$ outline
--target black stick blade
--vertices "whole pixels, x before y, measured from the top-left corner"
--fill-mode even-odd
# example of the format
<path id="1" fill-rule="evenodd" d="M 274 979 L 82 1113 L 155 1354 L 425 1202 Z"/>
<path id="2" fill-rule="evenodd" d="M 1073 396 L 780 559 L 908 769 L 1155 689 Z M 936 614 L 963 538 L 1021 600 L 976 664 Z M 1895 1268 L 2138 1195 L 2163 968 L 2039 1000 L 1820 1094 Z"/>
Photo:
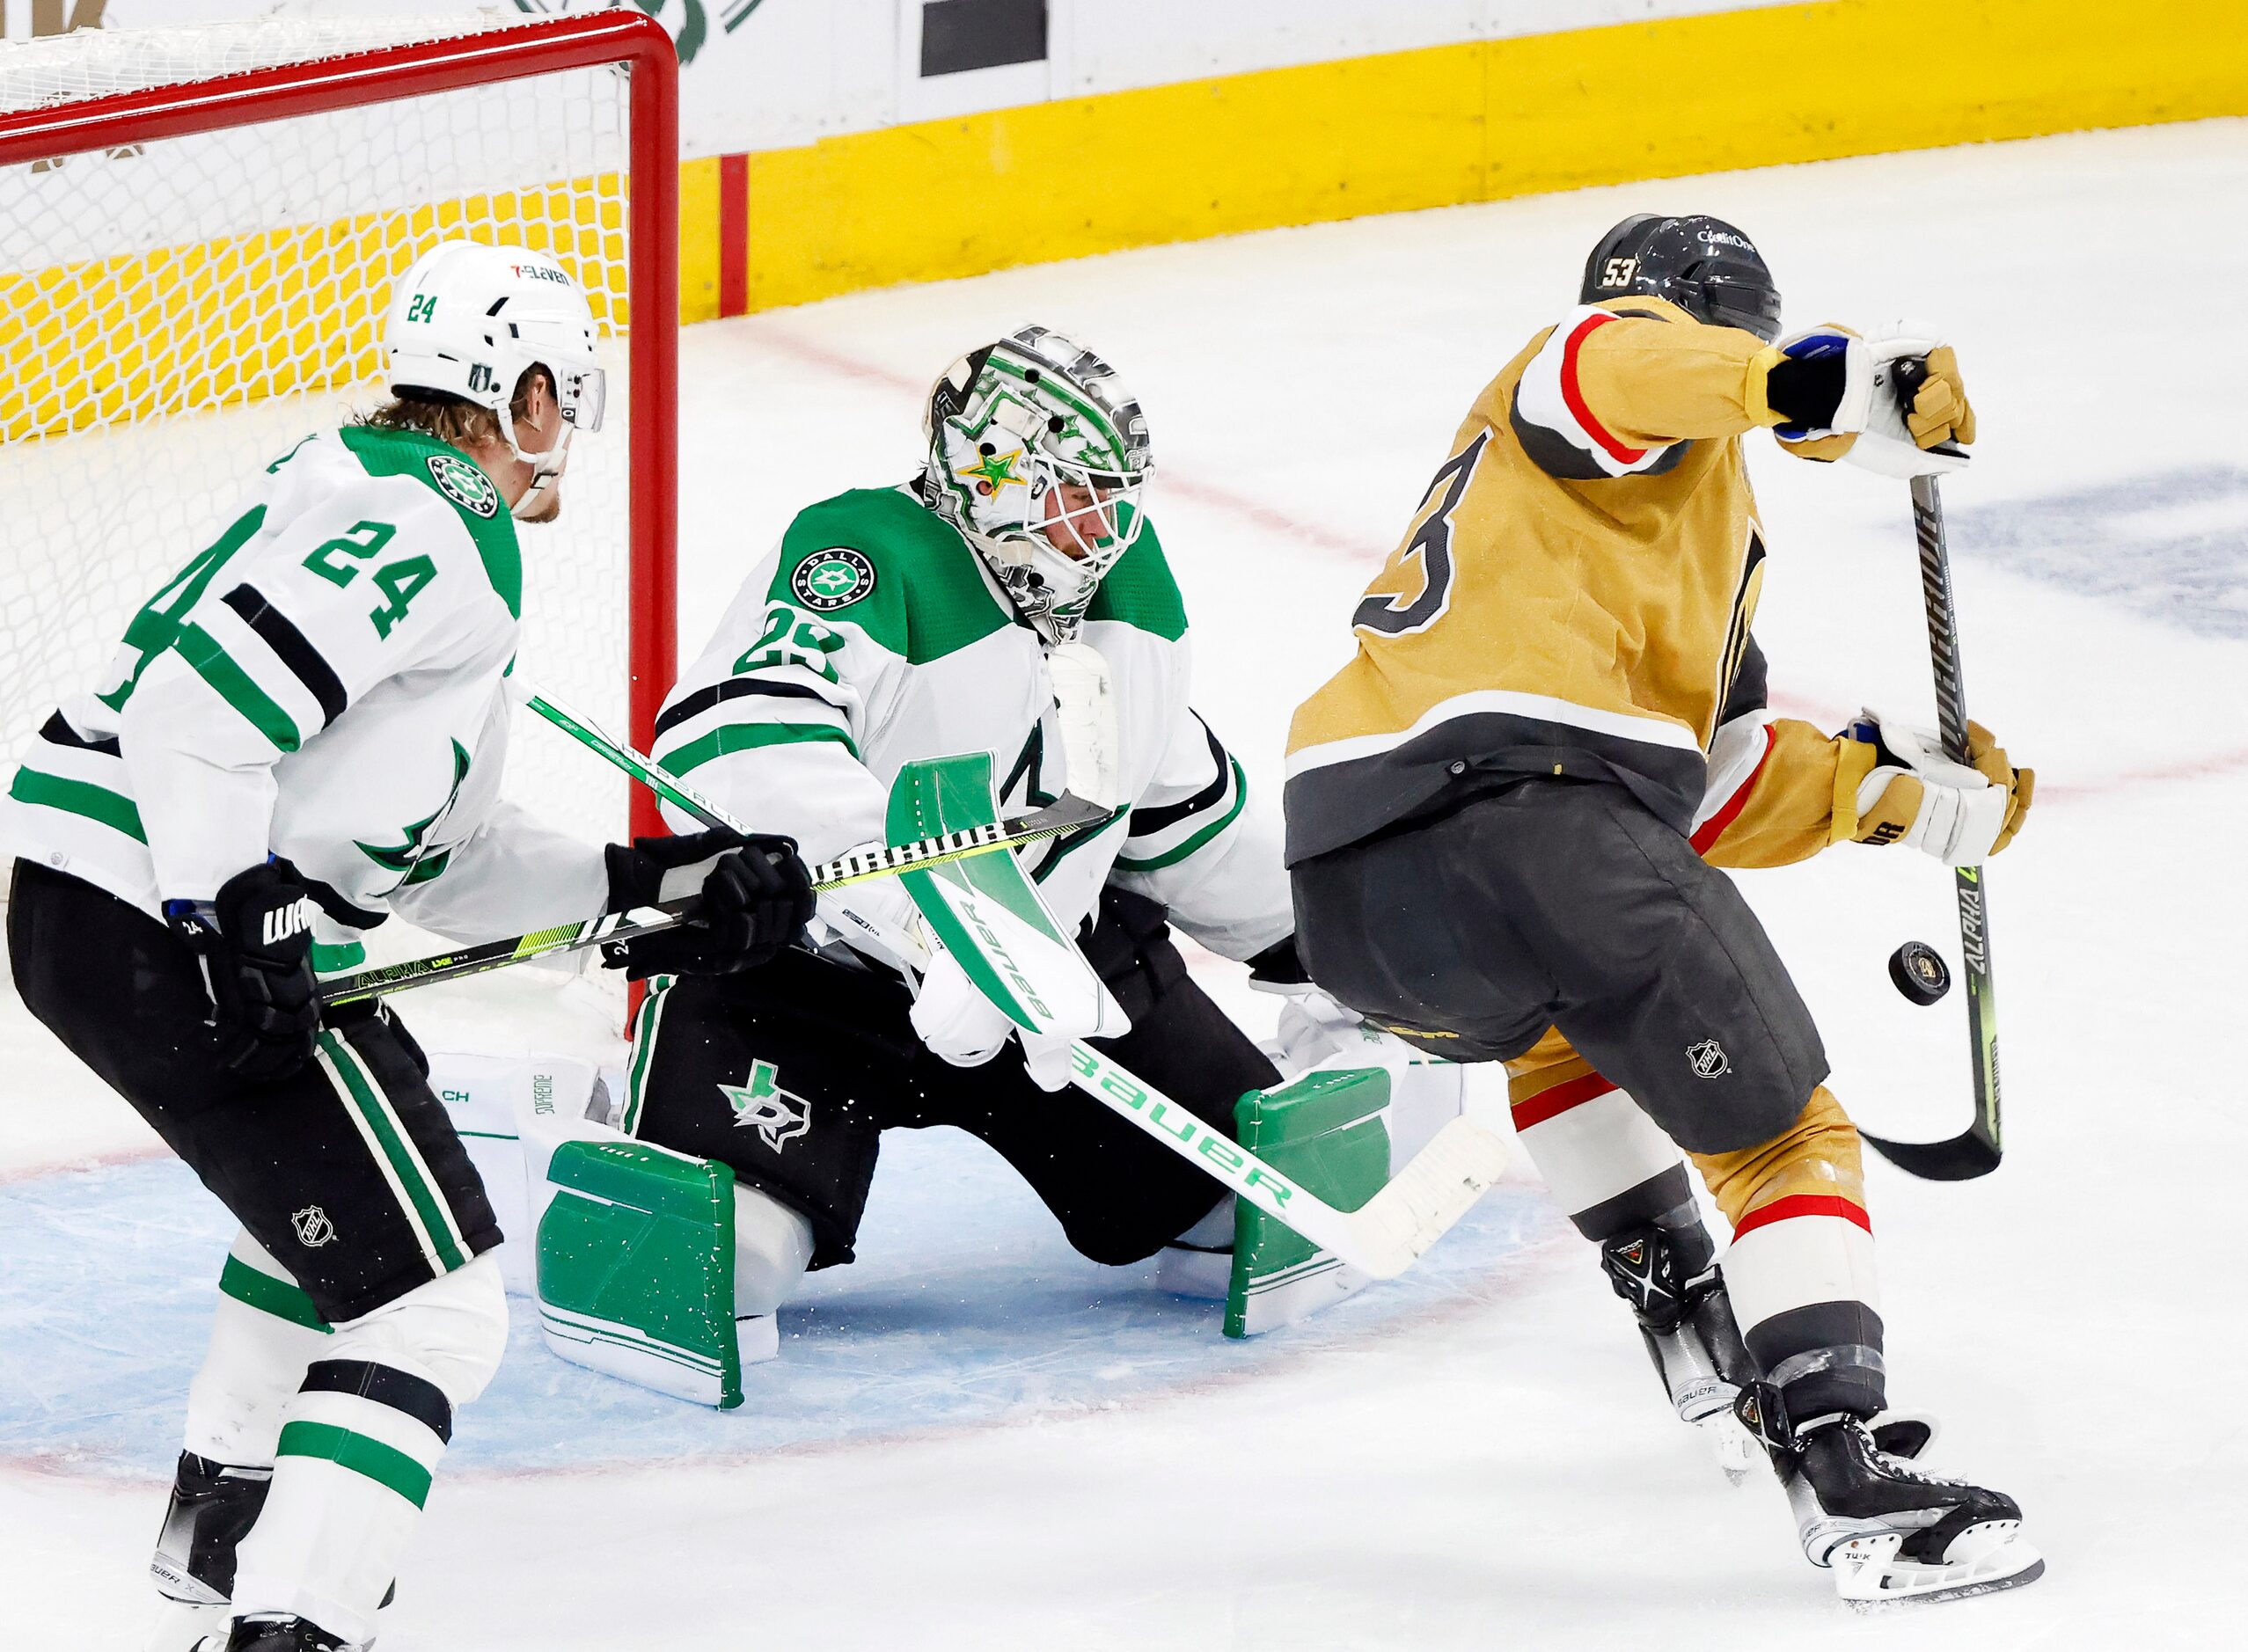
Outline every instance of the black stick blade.
<path id="1" fill-rule="evenodd" d="M 1914 1143 L 1892 1140 L 1861 1131 L 1864 1140 L 1896 1166 L 1921 1179 L 1941 1181 L 1960 1181 L 1980 1178 L 1995 1170 L 2001 1163 L 2001 1150 L 1972 1130 L 1952 1138 L 1931 1143 Z"/>

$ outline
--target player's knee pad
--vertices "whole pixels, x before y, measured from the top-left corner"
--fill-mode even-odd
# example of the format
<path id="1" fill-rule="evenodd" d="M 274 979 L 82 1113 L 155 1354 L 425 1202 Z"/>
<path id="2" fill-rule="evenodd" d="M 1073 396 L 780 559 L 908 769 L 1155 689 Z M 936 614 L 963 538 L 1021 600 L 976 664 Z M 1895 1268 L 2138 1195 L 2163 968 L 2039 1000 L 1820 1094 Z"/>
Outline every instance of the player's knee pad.
<path id="1" fill-rule="evenodd" d="M 810 1222 L 798 1211 L 759 1189 L 736 1184 L 734 1194 L 735 1312 L 738 1317 L 769 1316 L 791 1296 L 809 1266 L 816 1243 Z"/>
<path id="2" fill-rule="evenodd" d="M 477 1399 L 499 1367 L 508 1338 L 508 1312 L 503 1284 L 496 1259 L 487 1252 L 465 1266 L 417 1287 L 371 1313 L 338 1327 L 324 1359 L 362 1361 L 405 1371 L 435 1384 L 456 1409 Z"/>

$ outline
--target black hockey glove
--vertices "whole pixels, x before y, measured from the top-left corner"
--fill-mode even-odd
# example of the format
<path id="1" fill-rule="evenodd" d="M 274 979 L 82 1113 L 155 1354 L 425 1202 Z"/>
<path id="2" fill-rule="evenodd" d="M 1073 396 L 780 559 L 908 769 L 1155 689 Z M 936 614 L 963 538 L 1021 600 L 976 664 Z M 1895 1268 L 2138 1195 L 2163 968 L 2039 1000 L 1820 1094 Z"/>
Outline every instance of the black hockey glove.
<path id="1" fill-rule="evenodd" d="M 633 980 L 661 974 L 732 974 L 764 964 L 800 939 L 816 907 L 809 876 L 793 840 L 784 837 L 740 834 L 721 829 L 685 836 L 636 837 L 630 846 L 611 844 L 606 851 L 611 896 L 608 910 L 615 912 L 699 895 L 701 904 L 691 923 L 677 928 L 613 944 L 603 949 L 609 967 L 623 967 Z"/>
<path id="2" fill-rule="evenodd" d="M 290 1077 L 311 1059 L 321 1023 L 310 956 L 315 902 L 293 866 L 278 859 L 246 869 L 227 881 L 213 901 L 172 900 L 163 906 L 167 923 L 197 956 L 213 1012 L 211 1016 L 221 1066 L 251 1082 L 275 1082 Z"/>

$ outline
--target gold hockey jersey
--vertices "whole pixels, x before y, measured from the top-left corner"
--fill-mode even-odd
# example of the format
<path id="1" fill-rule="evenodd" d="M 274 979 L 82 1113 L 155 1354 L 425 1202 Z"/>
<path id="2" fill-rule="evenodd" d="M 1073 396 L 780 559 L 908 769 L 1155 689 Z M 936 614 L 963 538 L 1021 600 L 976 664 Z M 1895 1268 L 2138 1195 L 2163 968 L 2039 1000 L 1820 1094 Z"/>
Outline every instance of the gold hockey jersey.
<path id="1" fill-rule="evenodd" d="M 1636 296 L 1580 308 L 1533 340 L 1477 398 L 1403 538 L 1353 613 L 1357 655 L 1297 710 L 1291 727 L 1285 802 L 1292 866 L 1531 773 L 1621 783 L 1720 864 L 1781 864 L 1823 848 L 1857 816 L 1841 743 L 1806 724 L 1766 720 L 1763 662 L 1750 634 L 1766 554 L 1738 437 L 1781 419 L 1765 401 L 1765 377 L 1780 354 L 1745 331 L 1702 325 L 1664 300 Z"/>

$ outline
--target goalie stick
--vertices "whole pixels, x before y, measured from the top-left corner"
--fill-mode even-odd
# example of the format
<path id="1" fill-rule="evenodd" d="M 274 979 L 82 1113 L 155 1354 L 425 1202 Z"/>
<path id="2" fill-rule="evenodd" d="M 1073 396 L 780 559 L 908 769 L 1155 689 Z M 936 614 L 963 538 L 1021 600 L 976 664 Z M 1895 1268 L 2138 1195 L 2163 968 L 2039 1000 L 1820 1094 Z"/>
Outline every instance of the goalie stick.
<path id="1" fill-rule="evenodd" d="M 1069 1045 L 1072 1080 L 1078 1087 L 1181 1156 L 1192 1161 L 1229 1189 L 1354 1268 L 1381 1280 L 1399 1276 L 1470 1209 L 1504 1171 L 1509 1154 L 1504 1138 L 1473 1119 L 1454 1117 L 1368 1202 L 1356 1210 L 1344 1210 L 1328 1203 L 1080 1040 Z"/>
<path id="2" fill-rule="evenodd" d="M 1066 1042 L 1067 1077 L 1079 1089 L 1306 1239 L 1366 1275 L 1387 1279 L 1402 1273 L 1468 1210 L 1502 1173 L 1509 1157 L 1505 1140 L 1473 1119 L 1454 1118 L 1398 1174 L 1357 1210 L 1340 1210 L 1134 1075 L 1087 1041 L 1095 1032 Z M 911 873 L 903 881 L 929 928 L 976 986 L 1029 1036 L 1052 1037 L 1104 1022 L 1113 1002 L 1065 926 L 1047 909 L 1036 885 L 1009 857 Z M 907 763 L 893 785 L 889 820 L 893 835 L 907 822 L 941 826 L 989 818 L 996 810 L 989 753 Z"/>
<path id="3" fill-rule="evenodd" d="M 1997 1167 L 2003 1156 L 1995 987 L 1990 960 L 1986 870 L 1979 866 L 1953 868 L 1965 973 L 1975 1114 L 1966 1130 L 1951 1138 L 1928 1143 L 1899 1142 L 1863 1131 L 1865 1140 L 1892 1163 L 1916 1176 L 1935 1181 L 1965 1181 L 1988 1174 Z M 1957 624 L 1940 498 L 1936 478 L 1923 475 L 1910 481 L 1942 743 L 1947 759 L 1971 767 Z"/>

